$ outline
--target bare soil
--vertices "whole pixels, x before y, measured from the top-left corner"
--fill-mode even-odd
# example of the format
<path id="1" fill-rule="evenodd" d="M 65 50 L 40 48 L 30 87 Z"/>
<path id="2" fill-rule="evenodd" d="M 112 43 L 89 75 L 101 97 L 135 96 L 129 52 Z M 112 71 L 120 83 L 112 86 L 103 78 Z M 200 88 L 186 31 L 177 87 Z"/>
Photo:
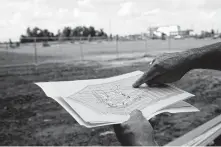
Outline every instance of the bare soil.
<path id="1" fill-rule="evenodd" d="M 92 129 L 89 129 L 79 125 L 62 107 L 53 100 L 47 97 L 40 88 L 33 84 L 33 82 L 71 80 L 101 78 L 108 77 L 138 70 L 146 71 L 149 68 L 147 62 L 138 62 L 115 67 L 111 66 L 109 67 L 96 62 L 77 64 L 48 64 L 40 65 L 36 70 L 33 66 L 27 67 L 19 67 L 15 70 L 7 68 L 7 69 L 1 67 L 0 82 L 0 145 L 84 145 L 120 145 L 115 136 L 112 126 L 100 127 Z M 181 80 L 174 84 L 180 88 L 196 95 L 197 96 L 186 101 L 200 109 L 202 111 L 195 113 L 165 114 L 158 115 L 156 119 L 151 121 L 155 131 L 155 138 L 160 145 L 163 145 L 204 123 L 213 118 L 221 113 L 221 72 L 209 70 L 193 70 L 185 75 Z"/>

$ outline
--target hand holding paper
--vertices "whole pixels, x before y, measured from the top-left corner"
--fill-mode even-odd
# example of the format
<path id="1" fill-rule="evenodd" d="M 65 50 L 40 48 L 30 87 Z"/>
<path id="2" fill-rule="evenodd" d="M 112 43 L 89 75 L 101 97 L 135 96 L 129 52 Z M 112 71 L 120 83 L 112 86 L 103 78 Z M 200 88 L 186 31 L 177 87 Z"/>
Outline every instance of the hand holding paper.
<path id="1" fill-rule="evenodd" d="M 137 89 L 130 86 L 144 73 L 140 71 L 130 73 L 105 79 L 97 79 L 87 80 L 71 81 L 53 82 L 35 83 L 43 89 L 47 96 L 52 98 L 58 102 L 61 105 L 77 120 L 79 124 L 88 127 L 94 127 L 121 123 L 127 121 L 130 117 L 130 113 L 134 110 L 140 110 L 143 114 L 145 118 L 149 119 L 154 116 L 160 113 L 167 112 L 175 113 L 178 112 L 191 112 L 198 111 L 198 109 L 183 101 L 182 100 L 192 97 L 193 95 L 177 88 L 171 85 L 166 86 L 162 88 L 143 86 Z"/>
<path id="2" fill-rule="evenodd" d="M 153 129 L 151 125 L 147 119 L 143 116 L 141 111 L 137 110 L 134 110 L 130 115 L 130 119 L 127 121 L 121 124 L 119 124 L 113 125 L 115 133 L 122 146 L 138 146 L 142 145 L 143 146 L 147 146 L 151 145 L 152 146 L 156 145 L 153 135 Z"/>

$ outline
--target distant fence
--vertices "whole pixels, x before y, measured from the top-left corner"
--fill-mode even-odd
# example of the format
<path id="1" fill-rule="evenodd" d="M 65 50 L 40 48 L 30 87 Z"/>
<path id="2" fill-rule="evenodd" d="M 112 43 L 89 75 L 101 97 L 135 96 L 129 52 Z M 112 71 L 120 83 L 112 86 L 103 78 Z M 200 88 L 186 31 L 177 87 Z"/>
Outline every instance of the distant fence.
<path id="1" fill-rule="evenodd" d="M 68 37 L 52 38 L 42 37 L 40 38 L 34 37 L 25 38 L 31 42 L 21 43 L 4 43 L 0 44 L 0 68 L 3 68 L 9 71 L 15 71 L 10 69 L 11 68 L 27 66 L 29 68 L 31 65 L 36 67 L 30 69 L 37 69 L 39 64 L 50 63 L 54 63 L 80 61 L 90 60 L 97 61 L 109 61 L 117 59 L 133 58 L 138 57 L 147 57 L 154 56 L 160 53 L 171 52 L 197 47 L 213 43 L 219 41 L 219 39 L 216 40 L 212 39 L 201 40 L 191 39 L 183 39 L 177 40 L 170 38 L 163 40 L 157 39 L 153 40 L 146 38 L 139 38 L 131 39 L 119 37 L 120 38 L 112 37 L 114 38 L 100 37 Z"/>
<path id="2" fill-rule="evenodd" d="M 68 52 L 68 48 L 72 48 L 76 50 L 76 52 L 71 52 L 79 55 L 77 55 L 77 60 L 86 60 L 85 56 L 86 56 L 98 53 L 99 55 L 103 53 L 104 54 L 109 54 L 115 55 L 116 58 L 119 58 L 119 54 L 123 52 L 127 52 L 132 53 L 132 51 L 136 52 L 138 50 L 139 52 L 143 52 L 145 53 L 149 46 L 148 42 L 149 38 L 143 38 L 131 39 L 119 37 L 120 38 L 112 37 L 114 38 L 102 37 L 58 37 L 60 38 L 54 37 L 25 37 L 27 38 L 23 38 L 23 42 L 26 39 L 25 43 L 8 43 L 0 44 L 0 51 L 4 51 L 8 53 L 8 54 L 13 53 L 17 53 L 29 55 L 34 57 L 32 63 L 37 64 L 41 63 L 41 60 L 39 60 L 40 56 L 51 56 L 55 55 L 59 48 L 59 52 Z M 166 48 L 169 50 L 171 46 L 171 43 L 166 41 L 162 41 L 167 43 L 166 44 Z M 137 42 L 135 46 L 132 45 L 132 46 L 125 44 L 129 42 Z M 53 50 L 49 50 L 53 48 L 55 49 Z M 7 63 L 10 64 L 14 64 L 12 63 Z M 55 56 L 59 56 L 58 54 Z M 24 62 L 20 63 L 23 64 Z"/>
<path id="3" fill-rule="evenodd" d="M 60 52 L 60 56 L 62 56 L 64 52 L 69 55 L 73 53 L 77 55 L 75 56 L 76 60 L 87 60 L 84 56 L 95 55 L 97 52 L 100 56 L 100 54 L 109 54 L 107 53 L 115 54 L 117 59 L 119 56 L 119 52 L 120 54 L 119 47 L 119 42 L 132 41 L 132 40 L 123 39 L 121 38 L 117 39 L 116 37 L 111 38 L 103 37 L 61 37 L 57 38 L 47 37 L 27 37 L 22 40 L 27 39 L 27 42 L 18 44 L 12 43 L 4 43 L 0 44 L 0 51 L 4 51 L 5 53 L 5 58 L 8 58 L 8 63 L 6 62 L 2 65 L 12 64 L 17 63 L 24 64 L 23 60 L 21 63 L 17 60 L 16 62 L 10 62 L 12 56 L 14 56 L 13 59 L 16 59 L 15 55 L 12 55 L 12 53 L 33 56 L 33 61 L 29 61 L 25 62 L 28 63 L 32 62 L 34 64 L 38 64 L 42 62 L 41 58 L 48 57 L 58 56 L 59 52 Z M 143 40 L 142 39 L 143 48 L 147 47 L 147 43 Z M 72 52 L 69 48 L 73 48 Z M 91 56 L 90 60 L 93 58 Z"/>

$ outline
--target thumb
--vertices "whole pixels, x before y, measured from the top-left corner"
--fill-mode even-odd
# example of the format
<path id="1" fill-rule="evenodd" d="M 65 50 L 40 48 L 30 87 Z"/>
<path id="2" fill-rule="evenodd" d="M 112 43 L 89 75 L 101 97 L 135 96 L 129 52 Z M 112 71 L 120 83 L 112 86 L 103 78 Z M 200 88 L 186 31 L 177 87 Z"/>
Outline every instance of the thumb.
<path id="1" fill-rule="evenodd" d="M 141 111 L 139 110 L 135 110 L 131 112 L 130 115 L 130 119 L 135 120 L 140 120 L 145 119 Z"/>

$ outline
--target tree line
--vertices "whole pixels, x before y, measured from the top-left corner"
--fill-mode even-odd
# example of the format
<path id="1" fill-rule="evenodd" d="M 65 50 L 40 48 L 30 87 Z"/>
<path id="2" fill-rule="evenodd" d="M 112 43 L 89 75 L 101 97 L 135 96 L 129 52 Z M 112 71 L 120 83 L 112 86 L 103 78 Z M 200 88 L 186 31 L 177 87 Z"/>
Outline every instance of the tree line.
<path id="1" fill-rule="evenodd" d="M 74 28 L 70 27 L 65 27 L 61 30 L 57 30 L 59 31 L 55 34 L 47 29 L 42 29 L 38 27 L 30 28 L 29 26 L 26 30 L 26 34 L 20 36 L 20 42 L 23 43 L 33 42 L 36 40 L 34 39 L 35 37 L 37 42 L 48 41 L 66 40 L 70 40 L 74 37 L 78 37 L 84 39 L 86 38 L 89 39 L 92 37 L 100 37 L 107 38 L 107 33 L 105 33 L 103 29 L 96 30 L 93 26 L 85 27 L 87 26 L 78 26 Z"/>

